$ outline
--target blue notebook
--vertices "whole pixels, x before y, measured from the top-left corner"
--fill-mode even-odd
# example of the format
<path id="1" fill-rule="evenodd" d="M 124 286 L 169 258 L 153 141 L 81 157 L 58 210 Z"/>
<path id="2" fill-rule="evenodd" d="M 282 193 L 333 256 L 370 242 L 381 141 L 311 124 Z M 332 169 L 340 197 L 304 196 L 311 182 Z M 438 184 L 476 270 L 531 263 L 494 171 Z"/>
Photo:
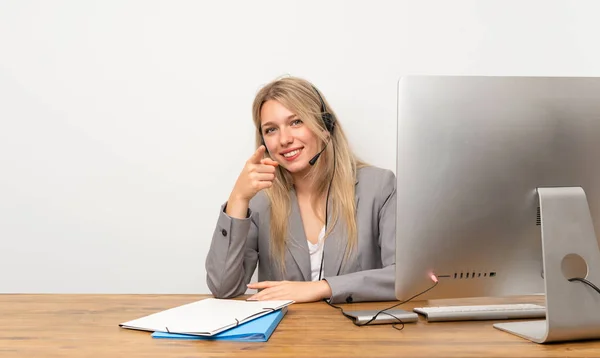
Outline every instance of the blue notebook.
<path id="1" fill-rule="evenodd" d="M 280 309 L 227 330 L 212 336 L 203 336 L 157 332 L 152 333 L 152 338 L 173 339 L 202 340 L 224 340 L 231 341 L 254 342 L 266 342 L 270 337 L 277 326 L 287 311 L 287 307 Z"/>

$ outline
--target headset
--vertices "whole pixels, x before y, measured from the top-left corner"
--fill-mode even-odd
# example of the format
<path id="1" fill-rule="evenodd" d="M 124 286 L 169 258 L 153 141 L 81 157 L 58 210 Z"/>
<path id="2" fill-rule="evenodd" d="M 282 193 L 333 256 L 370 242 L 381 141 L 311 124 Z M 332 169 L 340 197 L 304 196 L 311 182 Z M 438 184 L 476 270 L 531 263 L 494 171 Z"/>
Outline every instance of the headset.
<path id="1" fill-rule="evenodd" d="M 321 155 L 331 140 L 331 136 L 333 135 L 333 130 L 335 127 L 335 116 L 328 112 L 322 97 L 318 90 L 313 86 L 313 88 L 319 97 L 319 99 L 321 102 L 321 118 L 323 119 L 323 123 L 325 127 L 329 133 L 329 139 L 321 151 L 318 153 L 308 161 L 308 164 L 314 165 L 317 160 Z M 325 201 L 325 232 L 327 232 L 327 221 L 329 221 L 329 215 L 327 215 L 327 210 L 329 206 L 329 193 L 331 190 L 331 184 L 333 181 L 333 174 L 327 188 L 327 198 Z M 321 275 L 323 272 L 323 261 L 325 261 L 325 245 L 320 249 L 324 252 L 321 255 L 321 266 L 319 269 L 319 281 L 321 281 Z M 335 175 L 335 145 L 333 148 L 333 172 Z"/>
<path id="2" fill-rule="evenodd" d="M 315 164 L 316 161 L 327 146 L 331 140 L 335 126 L 335 117 L 329 112 L 328 112 L 324 102 L 318 90 L 313 86 L 312 86 L 314 90 L 317 94 L 320 100 L 321 104 L 321 114 L 324 125 L 327 130 L 330 134 L 330 138 L 321 151 L 314 156 L 309 162 L 311 166 Z M 327 190 L 325 213 L 325 232 L 327 231 L 328 221 L 328 205 L 329 197 L 331 186 L 333 179 L 333 174 Z M 322 254 L 318 281 L 321 281 L 323 268 L 324 256 L 325 249 L 323 244 L 322 250 Z M 335 173 L 336 158 L 335 157 L 335 147 L 334 145 L 333 166 L 333 173 Z"/>
<path id="3" fill-rule="evenodd" d="M 324 102 L 318 90 L 313 86 L 312 87 L 317 94 L 320 100 L 321 104 L 321 117 L 323 121 L 325 127 L 330 134 L 330 136 L 332 135 L 335 127 L 335 117 L 329 112 L 328 112 Z M 309 162 L 311 166 L 313 165 L 325 149 L 331 140 L 330 138 L 321 151 L 314 156 Z M 334 157 L 335 160 L 335 154 Z"/>

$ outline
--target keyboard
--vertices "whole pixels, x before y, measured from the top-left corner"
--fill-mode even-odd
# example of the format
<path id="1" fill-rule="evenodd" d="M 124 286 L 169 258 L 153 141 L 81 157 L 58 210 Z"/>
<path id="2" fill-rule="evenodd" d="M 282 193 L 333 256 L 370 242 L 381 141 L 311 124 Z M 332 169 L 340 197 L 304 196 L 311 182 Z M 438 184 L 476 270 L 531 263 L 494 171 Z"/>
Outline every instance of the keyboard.
<path id="1" fill-rule="evenodd" d="M 425 307 L 413 308 L 414 312 L 424 315 L 428 322 L 453 321 L 493 320 L 514 319 L 545 318 L 546 310 L 544 306 L 533 304 L 499 304 L 495 305 L 452 306 Z"/>

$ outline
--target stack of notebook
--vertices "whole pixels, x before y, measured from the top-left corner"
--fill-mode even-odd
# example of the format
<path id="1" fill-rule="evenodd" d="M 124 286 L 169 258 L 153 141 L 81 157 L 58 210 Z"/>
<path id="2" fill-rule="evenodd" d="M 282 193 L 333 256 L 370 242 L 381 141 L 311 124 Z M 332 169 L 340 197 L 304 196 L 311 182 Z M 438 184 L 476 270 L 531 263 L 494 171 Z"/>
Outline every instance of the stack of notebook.
<path id="1" fill-rule="evenodd" d="M 295 301 L 288 300 L 266 301 L 250 301 L 219 299 L 209 298 L 173 308 L 119 324 L 121 328 L 149 331 L 153 332 L 152 337 L 159 338 L 198 340 L 229 340 L 251 342 L 249 341 L 263 342 L 267 341 L 287 311 L 287 307 Z"/>

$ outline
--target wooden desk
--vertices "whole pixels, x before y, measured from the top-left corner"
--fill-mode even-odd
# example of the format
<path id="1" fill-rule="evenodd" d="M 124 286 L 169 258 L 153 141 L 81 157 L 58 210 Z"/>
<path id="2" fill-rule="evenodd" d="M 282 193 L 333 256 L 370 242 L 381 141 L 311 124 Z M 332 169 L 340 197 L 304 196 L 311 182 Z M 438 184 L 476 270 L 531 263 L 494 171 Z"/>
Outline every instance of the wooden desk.
<path id="1" fill-rule="evenodd" d="M 66 356 L 89 357 L 233 357 L 237 356 L 256 357 L 496 357 L 600 357 L 600 341 L 539 345 L 493 328 L 491 322 L 427 323 L 421 319 L 418 323 L 407 324 L 401 332 L 388 325 L 357 327 L 337 310 L 324 303 L 293 304 L 268 342 L 260 343 L 161 340 L 151 338 L 150 333 L 123 329 L 118 324 L 138 317 L 211 296 L 195 295 L 0 295 L 0 357 L 62 357 Z M 358 303 L 342 305 L 348 309 L 384 309 L 393 303 Z M 472 303 L 541 302 L 540 296 L 527 300 L 473 300 Z M 406 309 L 424 305 L 424 302 L 413 302 L 400 307 Z"/>

